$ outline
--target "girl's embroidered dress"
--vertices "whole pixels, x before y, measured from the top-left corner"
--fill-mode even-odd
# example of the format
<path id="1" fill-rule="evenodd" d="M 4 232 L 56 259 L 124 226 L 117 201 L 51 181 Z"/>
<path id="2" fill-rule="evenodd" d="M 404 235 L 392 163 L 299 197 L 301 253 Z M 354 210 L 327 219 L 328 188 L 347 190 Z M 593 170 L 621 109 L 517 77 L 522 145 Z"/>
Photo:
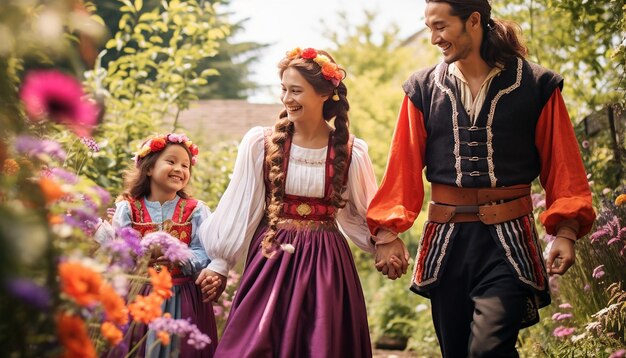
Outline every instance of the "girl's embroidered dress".
<path id="1" fill-rule="evenodd" d="M 271 185 L 264 174 L 264 129 L 256 126 L 248 132 L 241 143 L 231 182 L 216 210 L 200 229 L 209 255 L 214 258 L 208 268 L 225 275 L 245 250 L 249 247 L 245 269 L 231 309 L 230 315 L 216 352 L 216 357 L 370 357 L 372 353 L 363 293 L 350 249 L 342 231 L 360 248 L 371 253 L 373 249 L 365 219 L 367 206 L 377 187 L 366 144 L 358 138 L 354 141 L 344 197 L 347 201 L 346 207 L 337 211 L 330 203 L 330 174 L 332 170 L 332 146 L 311 150 L 286 143 L 284 168 L 286 172 L 284 204 L 275 241 L 277 245 L 283 245 L 270 260 L 263 256 L 260 246 L 266 229 L 265 212 L 266 195 Z M 292 252 L 286 244 L 294 246 Z"/>
<path id="2" fill-rule="evenodd" d="M 208 208 L 201 202 L 194 199 L 185 199 L 178 197 L 161 205 L 158 201 L 154 202 L 149 201 L 145 198 L 118 202 L 113 221 L 113 227 L 131 227 L 140 232 L 142 236 L 155 231 L 164 231 L 188 245 L 194 254 L 192 258 L 181 266 L 173 265 L 169 268 L 172 275 L 173 285 L 173 296 L 165 301 L 162 307 L 164 313 L 169 313 L 175 319 L 187 319 L 198 327 L 201 332 L 208 335 L 213 342 L 202 350 L 198 350 L 186 343 L 187 337 L 180 340 L 172 336 L 172 344 L 165 346 L 161 345 L 153 331 L 149 331 L 145 344 L 137 353 L 137 357 L 144 357 L 149 352 L 149 357 L 170 357 L 178 351 L 180 357 L 212 357 L 217 343 L 217 331 L 212 305 L 202 302 L 202 295 L 200 289 L 194 282 L 196 274 L 208 264 L 209 260 L 198 236 L 198 229 L 201 223 L 209 214 Z M 130 349 L 144 336 L 147 330 L 147 326 L 140 324 L 128 327 L 133 332 L 125 342 L 125 350 Z M 151 285 L 147 284 L 141 289 L 140 294 L 147 295 L 151 289 Z M 118 350 L 113 351 L 111 356 L 126 353 Z"/>

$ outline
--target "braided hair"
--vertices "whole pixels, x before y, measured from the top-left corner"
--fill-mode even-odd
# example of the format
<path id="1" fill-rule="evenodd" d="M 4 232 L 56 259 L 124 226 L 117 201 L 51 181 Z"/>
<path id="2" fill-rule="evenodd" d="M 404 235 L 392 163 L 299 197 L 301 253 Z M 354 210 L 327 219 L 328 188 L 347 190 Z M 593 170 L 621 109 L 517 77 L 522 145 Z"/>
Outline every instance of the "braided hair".
<path id="1" fill-rule="evenodd" d="M 288 56 L 281 60 L 278 65 L 280 76 L 289 68 L 297 70 L 315 90 L 319 94 L 328 95 L 328 99 L 323 103 L 323 119 L 328 122 L 334 118 L 334 130 L 332 144 L 335 155 L 332 165 L 331 204 L 337 208 L 345 207 L 345 201 L 342 196 L 344 188 L 344 174 L 347 169 L 348 161 L 349 119 L 348 115 L 349 105 L 347 98 L 347 89 L 343 81 L 338 80 L 333 82 L 323 75 L 321 65 L 312 59 Z M 266 167 L 268 171 L 271 190 L 269 194 L 269 204 L 267 208 L 267 216 L 268 226 L 262 244 L 263 254 L 269 257 L 274 249 L 274 241 L 285 194 L 284 189 L 286 174 L 283 170 L 283 164 L 285 160 L 284 145 L 288 137 L 294 135 L 294 126 L 287 118 L 287 112 L 285 108 L 280 114 L 266 148 Z M 336 64 L 333 58 L 325 51 L 317 50 L 317 53 L 326 56 L 332 63 Z"/>

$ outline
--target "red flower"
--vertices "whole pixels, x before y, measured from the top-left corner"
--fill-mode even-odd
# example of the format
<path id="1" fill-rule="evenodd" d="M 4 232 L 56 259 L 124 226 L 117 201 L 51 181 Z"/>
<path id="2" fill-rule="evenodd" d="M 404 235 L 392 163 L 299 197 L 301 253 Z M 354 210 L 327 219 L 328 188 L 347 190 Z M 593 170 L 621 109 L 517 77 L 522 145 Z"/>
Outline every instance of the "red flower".
<path id="1" fill-rule="evenodd" d="M 301 56 L 301 58 L 306 59 L 314 59 L 316 56 L 317 58 L 317 52 L 315 49 L 311 48 L 306 48 L 302 51 Z"/>
<path id="2" fill-rule="evenodd" d="M 157 152 L 165 148 L 166 144 L 166 143 L 165 139 L 161 138 L 155 138 L 151 140 L 150 145 L 151 152 Z"/>
<path id="3" fill-rule="evenodd" d="M 193 144 L 189 147 L 190 153 L 191 151 L 192 156 L 195 156 L 199 154 L 199 149 L 197 145 Z"/>
<path id="4" fill-rule="evenodd" d="M 99 110 L 96 104 L 85 98 L 85 94 L 80 83 L 73 77 L 54 70 L 30 71 L 24 80 L 20 93 L 26 112 L 31 121 L 40 122 L 49 119 L 56 123 L 68 125 L 77 135 L 83 137 L 90 136 L 93 128 L 97 123 Z"/>

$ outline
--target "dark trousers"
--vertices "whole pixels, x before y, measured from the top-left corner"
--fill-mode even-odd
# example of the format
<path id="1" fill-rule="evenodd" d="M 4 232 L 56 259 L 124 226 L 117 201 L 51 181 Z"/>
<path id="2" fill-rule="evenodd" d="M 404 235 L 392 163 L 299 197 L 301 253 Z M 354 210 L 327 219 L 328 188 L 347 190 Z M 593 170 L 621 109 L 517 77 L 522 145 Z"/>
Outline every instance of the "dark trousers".
<path id="1" fill-rule="evenodd" d="M 479 222 L 460 224 L 459 232 L 453 240 L 447 263 L 439 284 L 430 290 L 433 320 L 443 357 L 449 358 L 476 357 L 519 357 L 515 346 L 520 328 L 529 291 L 523 287 L 508 266 L 504 252 L 490 235 L 488 227 Z"/>

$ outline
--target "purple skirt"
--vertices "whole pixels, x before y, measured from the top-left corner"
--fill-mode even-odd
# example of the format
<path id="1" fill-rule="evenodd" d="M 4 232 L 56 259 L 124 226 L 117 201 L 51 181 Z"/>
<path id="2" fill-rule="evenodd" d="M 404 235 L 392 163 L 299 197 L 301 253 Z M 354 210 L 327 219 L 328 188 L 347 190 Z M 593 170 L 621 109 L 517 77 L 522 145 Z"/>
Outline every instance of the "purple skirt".
<path id="1" fill-rule="evenodd" d="M 187 319 L 192 323 L 196 325 L 199 331 L 209 336 L 212 343 L 200 350 L 187 344 L 187 336 L 180 339 L 176 335 L 171 335 L 171 341 L 169 346 L 163 346 L 160 342 L 152 344 L 153 337 L 148 332 L 148 340 L 144 340 L 140 348 L 133 353 L 132 357 L 166 357 L 197 358 L 213 358 L 217 342 L 217 331 L 214 313 L 211 303 L 202 303 L 202 293 L 192 278 L 181 283 L 177 283 L 175 278 L 173 289 L 174 295 L 165 302 L 164 313 L 168 312 L 176 319 Z M 123 357 L 145 336 L 148 331 L 148 326 L 140 323 L 133 323 L 129 325 L 122 343 L 109 352 L 105 352 L 101 357 Z M 147 295 L 151 292 L 151 285 L 145 284 L 138 294 Z M 147 347 L 146 342 L 149 342 Z"/>
<path id="2" fill-rule="evenodd" d="M 280 224 L 276 239 L 277 244 L 291 244 L 295 249 L 294 254 L 279 249 L 271 259 L 264 258 L 260 246 L 267 226 L 262 224 L 257 230 L 252 240 L 240 285 L 234 299 L 229 318 L 215 353 L 215 357 L 372 357 L 372 352 L 364 296 L 348 243 L 334 224 L 318 224 L 314 227 L 302 226 L 300 222 Z"/>

